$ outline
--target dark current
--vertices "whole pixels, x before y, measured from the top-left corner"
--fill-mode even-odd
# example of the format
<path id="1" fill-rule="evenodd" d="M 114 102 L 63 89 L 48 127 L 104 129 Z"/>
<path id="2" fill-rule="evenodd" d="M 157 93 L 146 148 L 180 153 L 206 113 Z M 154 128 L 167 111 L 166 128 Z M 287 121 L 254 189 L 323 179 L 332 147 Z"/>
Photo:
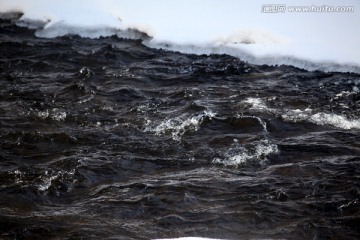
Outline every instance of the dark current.
<path id="1" fill-rule="evenodd" d="M 360 239 L 360 74 L 311 72 L 290 66 L 267 66 L 252 65 L 227 55 L 190 55 L 145 47 L 141 41 L 119 39 L 114 37 L 91 39 L 69 36 L 47 39 L 35 37 L 34 31 L 16 25 L 16 19 L 1 19 L 0 27 L 0 239 L 148 239 L 192 236 L 227 239 Z"/>

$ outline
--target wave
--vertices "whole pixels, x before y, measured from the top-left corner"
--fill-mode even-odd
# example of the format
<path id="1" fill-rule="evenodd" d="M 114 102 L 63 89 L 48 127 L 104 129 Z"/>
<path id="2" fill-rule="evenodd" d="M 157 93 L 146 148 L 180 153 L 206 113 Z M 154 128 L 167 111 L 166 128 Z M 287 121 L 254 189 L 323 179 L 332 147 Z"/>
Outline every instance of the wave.
<path id="1" fill-rule="evenodd" d="M 354 13 L 299 13 L 267 14 L 261 12 L 263 2 L 255 1 L 244 3 L 232 0 L 225 2 L 213 0 L 199 0 L 195 3 L 189 0 L 171 2 L 163 0 L 152 2 L 143 0 L 131 1 L 125 0 L 121 1 L 109 0 L 100 1 L 88 0 L 80 0 L 71 3 L 52 0 L 34 0 L 30 1 L 20 0 L 8 1 L 0 0 L 1 17 L 13 17 L 10 13 L 15 11 L 24 13 L 17 22 L 19 26 L 36 29 L 36 37 L 51 38 L 72 34 L 76 34 L 82 37 L 93 38 L 116 36 L 121 38 L 140 39 L 149 47 L 159 48 L 186 53 L 205 54 L 227 54 L 238 57 L 242 60 L 255 64 L 278 65 L 290 65 L 312 71 L 318 70 L 330 72 L 351 72 L 360 73 L 360 55 L 356 50 L 360 41 L 360 31 L 347 23 L 360 21 L 360 15 Z M 360 2 L 347 0 L 340 4 L 354 6 L 355 10 L 360 7 Z M 314 5 L 313 1 L 306 0 L 302 4 Z M 277 3 L 290 4 L 284 0 Z M 341 2 L 333 1 L 334 5 Z"/>
<path id="2" fill-rule="evenodd" d="M 17 186 L 23 188 L 28 188 L 32 190 L 38 194 L 45 195 L 51 192 L 55 192 L 58 196 L 60 190 L 70 191 L 74 183 L 77 181 L 76 176 L 76 172 L 82 165 L 80 162 L 76 161 L 73 162 L 62 159 L 52 165 L 55 169 L 57 165 L 66 164 L 68 169 L 59 169 L 45 170 L 38 167 L 26 167 L 12 171 L 9 171 L 8 174 L 14 179 L 13 186 Z"/>
<path id="3" fill-rule="evenodd" d="M 60 111 L 59 109 L 55 108 L 51 110 L 49 110 L 47 109 L 43 111 L 33 111 L 33 109 L 27 114 L 30 115 L 34 115 L 34 116 L 44 120 L 47 119 L 51 119 L 55 121 L 63 121 L 66 119 L 67 115 L 68 114 L 64 111 Z"/>
<path id="4" fill-rule="evenodd" d="M 313 123 L 317 125 L 330 125 L 334 127 L 339 128 L 346 130 L 355 129 L 360 129 L 360 119 L 351 119 L 345 116 L 333 113 L 329 113 L 318 111 L 312 110 L 314 109 L 307 108 L 303 110 L 299 109 L 277 109 L 266 106 L 265 102 L 259 98 L 248 98 L 243 101 L 243 103 L 248 105 L 254 110 L 258 111 L 271 113 L 280 116 L 284 120 L 290 122 L 309 122 Z"/>
<path id="5" fill-rule="evenodd" d="M 331 125 L 336 127 L 339 128 L 347 130 L 352 129 L 360 129 L 360 119 L 348 119 L 347 117 L 340 115 L 336 114 L 332 114 L 321 112 L 320 112 L 313 114 L 312 115 L 311 110 L 307 109 L 304 110 L 304 111 L 296 109 L 298 110 L 290 110 L 282 115 L 282 118 L 285 120 L 295 122 L 302 121 L 306 121 L 319 125 Z"/>
<path id="6" fill-rule="evenodd" d="M 222 164 L 228 166 L 241 166 L 249 164 L 260 164 L 267 160 L 267 156 L 278 153 L 279 151 L 278 146 L 267 139 L 262 140 L 257 142 L 256 141 L 245 145 L 239 144 L 238 140 L 235 140 L 231 147 L 225 151 L 223 158 L 215 158 L 212 162 Z"/>
<path id="7" fill-rule="evenodd" d="M 201 113 L 190 116 L 184 116 L 166 119 L 158 123 L 153 124 L 150 120 L 146 122 L 146 127 L 144 131 L 147 132 L 152 132 L 156 135 L 162 135 L 171 134 L 173 140 L 180 141 L 182 136 L 187 132 L 194 132 L 198 131 L 201 125 L 206 119 L 210 119 L 216 116 L 216 113 L 210 111 L 205 111 Z"/>

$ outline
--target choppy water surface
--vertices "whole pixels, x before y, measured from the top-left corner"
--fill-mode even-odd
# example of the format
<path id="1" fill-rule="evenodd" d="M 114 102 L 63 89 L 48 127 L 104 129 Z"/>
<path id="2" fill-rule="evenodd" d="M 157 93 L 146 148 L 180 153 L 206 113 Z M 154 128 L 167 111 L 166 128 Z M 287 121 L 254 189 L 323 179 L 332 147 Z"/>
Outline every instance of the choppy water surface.
<path id="1" fill-rule="evenodd" d="M 147 48 L 138 41 L 128 41 L 115 38 L 85 39 L 74 36 L 51 39 L 35 38 L 32 30 L 14 26 L 14 20 L 1 20 L 0 25 L 0 231 L 0 238 L 91 238 L 142 239 L 193 236 L 233 239 L 360 239 L 360 111 L 360 76 L 356 74 L 309 72 L 287 66 L 272 67 L 250 65 L 227 55 L 195 56 Z"/>

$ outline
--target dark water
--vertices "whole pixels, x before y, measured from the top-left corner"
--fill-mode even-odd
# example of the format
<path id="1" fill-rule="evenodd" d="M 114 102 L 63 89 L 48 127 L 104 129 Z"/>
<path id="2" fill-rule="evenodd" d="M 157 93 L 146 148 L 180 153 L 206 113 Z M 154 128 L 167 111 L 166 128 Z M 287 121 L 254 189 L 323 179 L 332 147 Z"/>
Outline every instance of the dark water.
<path id="1" fill-rule="evenodd" d="M 149 49 L 137 41 L 127 41 L 115 38 L 87 39 L 71 36 L 52 39 L 35 38 L 34 31 L 14 26 L 14 20 L 0 20 L 0 239 L 72 238 L 97 239 L 143 239 L 192 236 L 234 239 L 360 239 L 360 211 L 360 76 L 356 74 L 311 72 L 287 66 L 272 67 L 251 65 L 226 55 L 199 56 Z"/>

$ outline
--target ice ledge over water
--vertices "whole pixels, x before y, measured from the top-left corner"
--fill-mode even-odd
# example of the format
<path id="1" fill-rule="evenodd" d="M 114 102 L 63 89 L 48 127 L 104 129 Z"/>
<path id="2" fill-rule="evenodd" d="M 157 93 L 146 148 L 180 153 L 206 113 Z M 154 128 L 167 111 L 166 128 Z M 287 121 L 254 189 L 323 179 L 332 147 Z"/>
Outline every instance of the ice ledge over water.
<path id="1" fill-rule="evenodd" d="M 245 61 L 256 64 L 278 65 L 283 64 L 292 65 L 309 70 L 352 72 L 360 73 L 360 54 L 357 50 L 360 39 L 360 29 L 352 23 L 360 22 L 360 2 L 352 0 L 316 0 L 290 1 L 280 0 L 276 4 L 310 6 L 321 6 L 325 4 L 331 6 L 354 6 L 354 12 L 341 13 L 331 12 L 300 12 L 266 13 L 262 12 L 264 2 L 259 0 L 244 1 L 230 0 L 225 1 L 215 0 L 197 0 L 196 2 L 188 0 L 159 0 L 155 1 L 137 0 L 105 0 L 101 1 L 89 0 L 66 1 L 46 0 L 0 0 L 0 12 L 4 13 L 12 11 L 24 12 L 19 22 L 20 25 L 32 28 L 37 28 L 36 36 L 52 38 L 69 34 L 77 34 L 83 37 L 97 38 L 116 35 L 122 38 L 141 39 L 146 39 L 145 44 L 151 47 L 160 48 L 188 53 L 202 54 L 223 53 L 238 57 Z"/>

